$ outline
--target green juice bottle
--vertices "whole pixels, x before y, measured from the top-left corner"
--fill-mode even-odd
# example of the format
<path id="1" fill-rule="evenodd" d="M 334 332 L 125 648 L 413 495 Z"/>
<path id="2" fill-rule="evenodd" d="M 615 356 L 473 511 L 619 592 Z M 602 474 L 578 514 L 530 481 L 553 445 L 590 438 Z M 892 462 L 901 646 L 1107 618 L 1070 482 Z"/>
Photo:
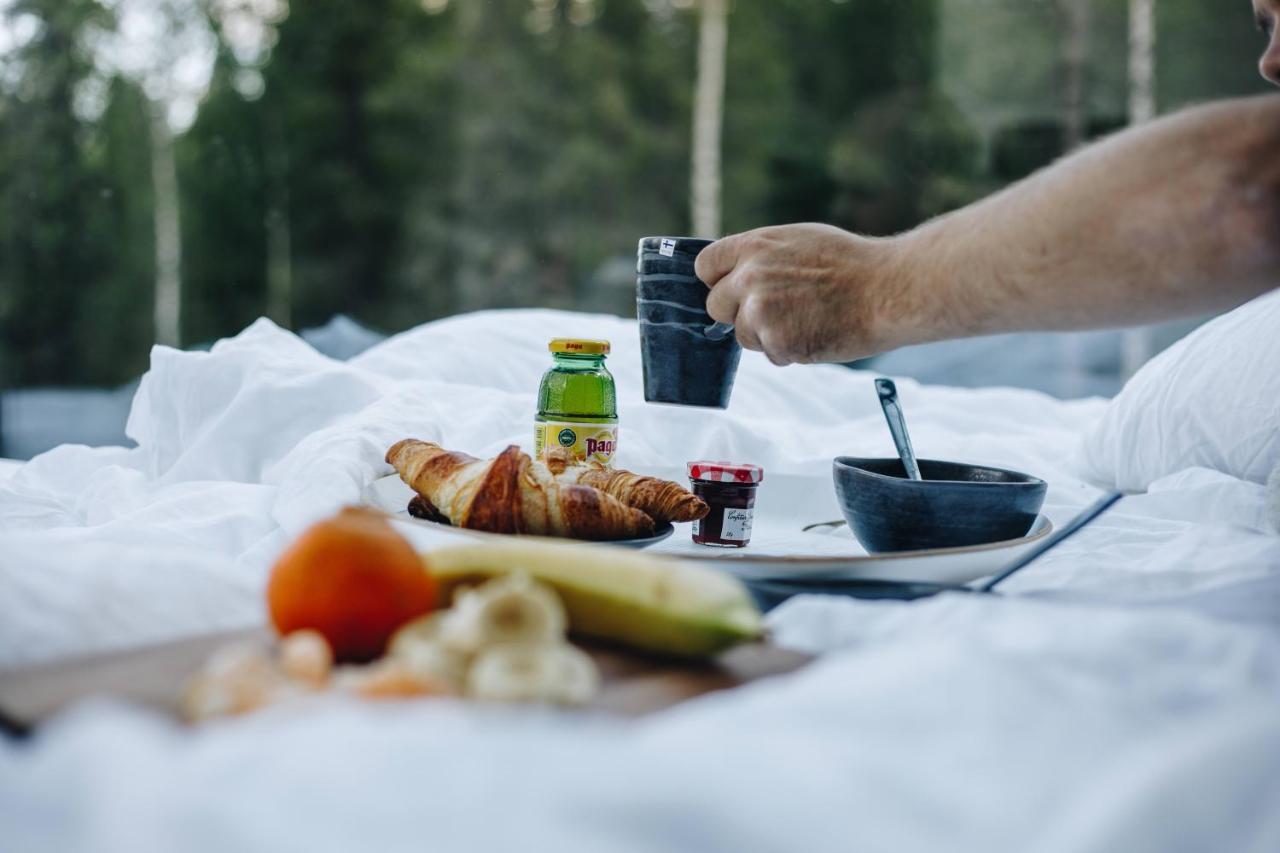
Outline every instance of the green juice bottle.
<path id="1" fill-rule="evenodd" d="M 614 379 L 603 363 L 610 350 L 609 341 L 558 338 L 551 341 L 548 347 L 553 356 L 553 365 L 542 377 L 538 398 L 538 410 L 535 420 L 535 459 L 543 459 L 547 450 L 558 447 L 567 450 L 576 460 L 597 462 L 607 467 L 611 465 L 617 443 L 618 423 Z"/>

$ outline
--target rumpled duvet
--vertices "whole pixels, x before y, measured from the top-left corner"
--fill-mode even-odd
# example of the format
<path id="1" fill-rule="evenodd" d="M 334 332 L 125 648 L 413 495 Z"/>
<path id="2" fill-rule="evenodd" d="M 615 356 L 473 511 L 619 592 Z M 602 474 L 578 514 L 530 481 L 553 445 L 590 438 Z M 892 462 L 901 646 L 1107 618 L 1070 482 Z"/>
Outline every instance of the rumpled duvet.
<path id="1" fill-rule="evenodd" d="M 25 741 L 0 742 L 0 836 L 12 850 L 845 850 L 1280 850 L 1280 541 L 1269 523 L 1265 487 L 1190 468 L 1159 481 L 1008 582 L 1002 597 L 951 595 L 905 604 L 800 596 L 769 616 L 776 642 L 820 655 L 804 671 L 697 700 L 639 721 L 526 709 L 480 709 L 446 700 L 371 706 L 331 701 L 188 729 L 139 710 L 97 700 L 72 709 Z M 746 352 L 730 408 L 724 412 L 644 405 L 634 323 L 615 318 L 542 310 L 464 315 L 403 333 L 347 362 L 332 361 L 265 320 L 203 354 L 156 348 L 128 420 L 136 449 L 60 447 L 0 478 L 0 668 L 262 622 L 261 590 L 274 555 L 299 531 L 391 472 L 381 458 L 390 442 L 412 435 L 482 456 L 531 441 L 533 400 L 551 336 L 609 338 L 620 403 L 619 465 L 641 470 L 702 457 L 755 461 L 768 471 L 806 476 L 828 489 L 831 456 L 892 454 L 869 374 L 826 365 L 777 368 Z M 1080 436 L 1102 415 L 1105 400 L 1063 402 L 1029 391 L 927 387 L 899 382 L 919 454 L 1031 470 L 1051 483 L 1045 510 L 1059 525 L 1099 493 L 1080 477 Z"/>

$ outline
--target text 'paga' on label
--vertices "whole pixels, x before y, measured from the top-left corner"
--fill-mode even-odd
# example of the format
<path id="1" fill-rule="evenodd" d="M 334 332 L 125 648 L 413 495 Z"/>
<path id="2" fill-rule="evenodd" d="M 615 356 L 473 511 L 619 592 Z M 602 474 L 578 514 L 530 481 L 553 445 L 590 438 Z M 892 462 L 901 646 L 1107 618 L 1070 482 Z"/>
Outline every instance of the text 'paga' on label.
<path id="1" fill-rule="evenodd" d="M 544 459 L 547 451 L 557 447 L 567 451 L 571 458 L 580 462 L 595 462 L 607 467 L 611 466 L 617 444 L 618 428 L 616 424 L 594 424 L 553 421 L 535 423 L 535 458 Z"/>

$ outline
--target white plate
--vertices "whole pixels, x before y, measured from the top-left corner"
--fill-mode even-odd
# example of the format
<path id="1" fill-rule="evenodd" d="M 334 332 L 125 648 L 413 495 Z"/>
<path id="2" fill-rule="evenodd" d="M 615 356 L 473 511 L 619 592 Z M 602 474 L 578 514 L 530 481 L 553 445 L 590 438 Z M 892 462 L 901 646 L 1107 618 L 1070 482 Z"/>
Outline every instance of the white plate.
<path id="1" fill-rule="evenodd" d="M 845 526 L 804 531 L 805 526 L 841 518 L 830 477 L 766 474 L 758 492 L 751 542 L 746 548 L 728 549 L 697 545 L 691 541 L 691 525 L 677 524 L 674 535 L 649 547 L 647 552 L 675 556 L 719 568 L 746 579 L 823 580 L 866 579 L 944 583 L 966 583 L 999 570 L 1054 530 L 1049 518 L 1039 515 L 1026 538 L 968 547 L 869 555 Z M 365 501 L 410 523 L 403 528 L 420 547 L 432 547 L 443 539 L 432 534 L 437 533 L 451 537 L 473 533 L 410 519 L 404 509 L 413 493 L 395 474 L 371 483 Z M 684 469 L 663 468 L 644 471 L 677 482 L 686 482 Z"/>
<path id="2" fill-rule="evenodd" d="M 695 552 L 678 551 L 681 557 L 719 568 L 745 579 L 778 579 L 792 581 L 821 581 L 865 579 L 961 584 L 995 573 L 1053 531 L 1053 524 L 1045 515 L 1038 515 L 1027 537 L 975 546 L 872 554 L 863 553 L 846 556 L 750 554 L 750 547 L 711 555 Z M 658 552 L 672 552 L 662 543 L 651 549 Z"/>

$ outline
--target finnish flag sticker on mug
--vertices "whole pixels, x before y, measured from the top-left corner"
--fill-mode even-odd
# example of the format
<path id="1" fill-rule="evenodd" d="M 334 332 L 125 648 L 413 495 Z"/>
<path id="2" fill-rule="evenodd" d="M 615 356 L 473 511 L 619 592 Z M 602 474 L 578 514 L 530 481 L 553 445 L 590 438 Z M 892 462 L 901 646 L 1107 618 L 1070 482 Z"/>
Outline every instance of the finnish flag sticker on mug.
<path id="1" fill-rule="evenodd" d="M 676 240 L 668 238 L 663 238 L 660 244 L 659 255 L 666 257 L 672 257 L 676 248 Z"/>

